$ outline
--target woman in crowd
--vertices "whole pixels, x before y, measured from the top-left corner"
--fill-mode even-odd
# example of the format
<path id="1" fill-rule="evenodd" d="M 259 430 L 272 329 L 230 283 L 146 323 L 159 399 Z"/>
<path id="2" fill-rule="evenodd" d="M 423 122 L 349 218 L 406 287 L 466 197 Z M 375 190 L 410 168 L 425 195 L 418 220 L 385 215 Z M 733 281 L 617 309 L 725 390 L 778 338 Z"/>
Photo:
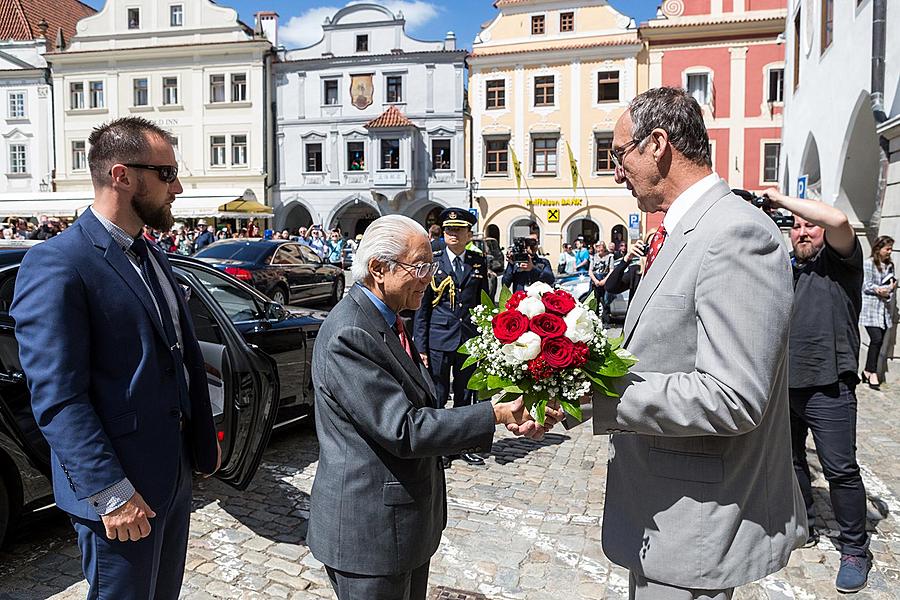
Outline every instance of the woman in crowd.
<path id="1" fill-rule="evenodd" d="M 870 339 L 867 357 L 863 378 L 872 389 L 879 389 L 878 362 L 885 334 L 892 326 L 891 304 L 897 284 L 894 272 L 894 267 L 891 257 L 894 240 L 888 236 L 879 236 L 872 247 L 871 256 L 864 262 L 864 274 L 861 317 L 860 324 L 865 327 Z"/>
<path id="2" fill-rule="evenodd" d="M 326 243 L 326 247 L 327 259 L 330 264 L 343 267 L 344 248 L 345 242 L 339 230 L 335 229 L 330 232 L 330 238 Z"/>
<path id="3" fill-rule="evenodd" d="M 607 276 L 612 269 L 614 261 L 613 255 L 609 250 L 605 242 L 600 241 L 594 244 L 594 252 L 591 257 L 589 273 L 592 283 L 592 289 L 594 297 L 597 303 L 598 309 L 602 309 L 601 316 L 604 322 L 608 321 L 608 314 L 609 310 L 606 300 L 605 285 Z"/>

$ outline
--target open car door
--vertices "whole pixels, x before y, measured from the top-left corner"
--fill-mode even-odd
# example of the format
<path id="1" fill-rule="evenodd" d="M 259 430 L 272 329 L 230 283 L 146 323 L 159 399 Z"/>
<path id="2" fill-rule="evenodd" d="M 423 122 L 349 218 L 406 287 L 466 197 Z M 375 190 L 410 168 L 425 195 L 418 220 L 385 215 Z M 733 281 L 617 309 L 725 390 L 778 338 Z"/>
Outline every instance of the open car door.
<path id="1" fill-rule="evenodd" d="M 279 405 L 279 386 L 275 361 L 256 347 L 246 343 L 234 326 L 229 315 L 235 312 L 260 310 L 253 295 L 212 269 L 200 268 L 184 269 L 176 266 L 175 270 L 180 283 L 184 285 L 196 332 L 205 360 L 211 402 L 219 441 L 222 448 L 222 465 L 216 477 L 239 490 L 246 489 L 254 476 L 271 435 Z"/>

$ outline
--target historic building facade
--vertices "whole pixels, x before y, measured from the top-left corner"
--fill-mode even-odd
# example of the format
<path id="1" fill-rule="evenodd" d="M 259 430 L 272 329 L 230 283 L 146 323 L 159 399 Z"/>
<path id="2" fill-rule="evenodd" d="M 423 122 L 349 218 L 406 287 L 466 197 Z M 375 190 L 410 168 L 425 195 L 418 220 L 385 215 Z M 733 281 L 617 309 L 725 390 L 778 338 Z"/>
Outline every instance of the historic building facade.
<path id="1" fill-rule="evenodd" d="M 406 35 L 404 17 L 376 4 L 350 4 L 325 21 L 323 39 L 310 47 L 285 51 L 275 65 L 277 184 L 274 195 L 277 227 L 293 228 L 314 223 L 329 227 L 339 226 L 352 235 L 361 233 L 370 221 L 384 214 L 402 213 L 428 225 L 444 206 L 469 205 L 464 167 L 463 82 L 466 52 L 457 48 L 452 32 L 443 41 L 419 41 Z"/>
<path id="2" fill-rule="evenodd" d="M 701 104 L 709 133 L 714 170 L 734 188 L 741 188 L 758 192 L 781 182 L 779 167 L 785 93 L 785 70 L 783 36 L 786 19 L 786 0 L 668 0 L 662 3 L 656 18 L 642 24 L 640 32 L 649 49 L 649 87 L 674 86 L 686 88 Z M 661 214 L 650 217 L 652 228 L 661 221 Z"/>
<path id="3" fill-rule="evenodd" d="M 78 19 L 95 13 L 90 7 L 74 0 L 45 0 L 26 2 L 10 0 L 0 8 L 0 120 L 0 145 L 0 192 L 13 194 L 18 198 L 25 198 L 21 194 L 49 192 L 52 187 L 54 165 L 53 138 L 52 88 L 45 54 L 74 35 Z"/>
<path id="4" fill-rule="evenodd" d="M 498 14 L 477 35 L 469 61 L 469 99 L 472 116 L 470 143 L 473 179 L 477 182 L 477 205 L 482 215 L 481 226 L 487 236 L 499 238 L 501 245 L 508 248 L 514 238 L 539 232 L 543 248 L 556 259 L 562 243 L 583 235 L 586 241 L 625 239 L 630 218 L 632 225 L 643 218 L 628 190 L 614 182 L 611 150 L 613 126 L 631 99 L 646 87 L 645 53 L 633 21 L 603 1 L 497 0 Z M 573 158 L 577 167 L 577 178 L 571 167 Z"/>
<path id="5" fill-rule="evenodd" d="M 45 55 L 52 68 L 55 124 L 56 186 L 59 191 L 89 190 L 91 186 L 87 163 L 88 135 L 98 123 L 126 116 L 143 116 L 174 134 L 181 179 L 187 199 L 175 203 L 174 212 L 183 216 L 215 216 L 217 206 L 238 198 L 266 202 L 272 93 L 270 69 L 278 18 L 274 13 L 259 13 L 255 32 L 239 20 L 236 11 L 207 0 L 108 0 L 101 11 L 78 22 L 76 35 L 63 46 Z"/>

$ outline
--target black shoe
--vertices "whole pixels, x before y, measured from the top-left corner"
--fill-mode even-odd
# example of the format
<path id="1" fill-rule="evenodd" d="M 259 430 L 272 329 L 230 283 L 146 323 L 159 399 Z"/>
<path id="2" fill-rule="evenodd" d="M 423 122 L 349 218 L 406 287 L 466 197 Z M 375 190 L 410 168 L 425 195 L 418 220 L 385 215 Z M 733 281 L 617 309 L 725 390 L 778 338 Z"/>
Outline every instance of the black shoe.
<path id="1" fill-rule="evenodd" d="M 808 537 L 806 541 L 802 546 L 802 548 L 811 548 L 817 546 L 820 539 L 820 533 L 814 529 L 811 529 Z"/>
<path id="2" fill-rule="evenodd" d="M 456 456 L 442 456 L 441 459 L 441 464 L 443 469 L 447 469 L 450 468 L 452 461 L 455 457 Z"/>
<path id="3" fill-rule="evenodd" d="M 476 466 L 481 466 L 485 464 L 485 462 L 483 458 L 477 454 L 471 453 L 464 453 L 459 456 L 468 464 Z"/>

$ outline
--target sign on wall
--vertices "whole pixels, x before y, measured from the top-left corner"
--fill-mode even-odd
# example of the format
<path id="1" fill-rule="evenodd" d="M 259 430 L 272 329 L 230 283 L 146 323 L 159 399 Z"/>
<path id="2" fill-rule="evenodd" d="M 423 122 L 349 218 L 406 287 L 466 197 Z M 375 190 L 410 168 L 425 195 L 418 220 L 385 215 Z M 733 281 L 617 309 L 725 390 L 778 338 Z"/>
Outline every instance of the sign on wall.
<path id="1" fill-rule="evenodd" d="M 797 197 L 802 199 L 806 199 L 807 195 L 808 175 L 804 175 L 797 178 Z"/>
<path id="2" fill-rule="evenodd" d="M 556 208 L 547 209 L 547 219 L 548 223 L 558 223 L 560 219 L 560 209 Z"/>
<path id="3" fill-rule="evenodd" d="M 639 239 L 640 235 L 640 215 L 637 213 L 630 213 L 628 216 L 628 232 L 630 240 L 634 240 Z"/>
<path id="4" fill-rule="evenodd" d="M 365 109 L 373 103 L 374 87 L 372 73 L 365 75 L 352 75 L 351 79 L 350 92 L 352 105 L 361 110 Z"/>

